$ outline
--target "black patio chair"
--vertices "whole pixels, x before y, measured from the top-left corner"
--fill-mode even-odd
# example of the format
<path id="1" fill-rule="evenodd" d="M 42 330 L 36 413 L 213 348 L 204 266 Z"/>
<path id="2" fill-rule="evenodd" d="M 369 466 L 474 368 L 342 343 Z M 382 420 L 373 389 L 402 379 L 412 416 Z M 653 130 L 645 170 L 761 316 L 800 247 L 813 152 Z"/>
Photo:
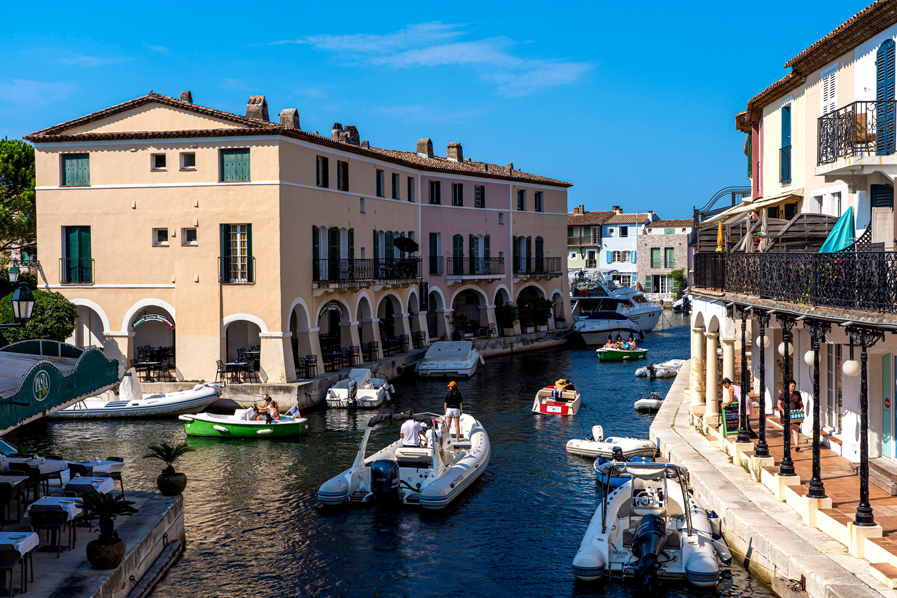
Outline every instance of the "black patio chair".
<path id="1" fill-rule="evenodd" d="M 312 378 L 317 376 L 317 355 L 306 355 L 304 359 L 305 363 L 305 374 L 306 378 Z"/>
<path id="2" fill-rule="evenodd" d="M 0 550 L 0 579 L 4 592 L 9 596 L 13 596 L 13 584 L 14 572 L 16 565 L 20 566 L 21 573 L 20 586 L 20 591 L 25 593 L 26 589 L 25 562 L 20 552 L 11 546 L 8 548 Z M 9 582 L 7 587 L 6 578 L 7 571 L 9 574 Z"/>
<path id="3" fill-rule="evenodd" d="M 20 499 L 20 495 L 23 485 L 0 484 L 0 506 L 3 509 L 4 521 L 8 523 L 11 518 L 12 504 L 15 500 L 17 514 L 16 521 L 21 521 L 21 512 L 22 502 Z"/>
<path id="4" fill-rule="evenodd" d="M 34 533 L 34 529 L 31 525 L 23 524 L 9 524 L 0 527 L 0 532 L 17 533 Z M 25 567 L 26 571 L 29 567 L 30 562 L 31 581 L 32 583 L 34 582 L 33 559 L 33 551 L 30 551 L 24 554 Z M 24 581 L 24 590 L 27 594 L 27 587 L 28 581 L 26 577 Z"/>
<path id="5" fill-rule="evenodd" d="M 50 511 L 36 510 L 32 506 L 31 515 L 31 521 L 34 528 L 38 533 L 42 530 L 47 530 L 50 543 L 56 546 L 58 559 L 61 549 L 61 537 L 64 529 L 69 528 L 69 548 L 74 546 L 71 538 L 73 526 L 69 526 L 68 516 L 68 512 L 54 510 Z"/>
<path id="6" fill-rule="evenodd" d="M 254 359 L 243 364 L 240 368 L 240 372 L 246 374 L 245 379 L 251 379 L 253 378 L 260 383 L 259 371 L 260 367 L 260 359 Z"/>
<path id="7" fill-rule="evenodd" d="M 351 346 L 346 349 L 346 356 L 347 362 L 350 367 L 360 365 L 361 363 L 361 350 L 359 346 Z"/>
<path id="8" fill-rule="evenodd" d="M 119 482 L 121 489 L 121 494 L 124 499 L 125 495 L 125 490 L 124 492 L 122 473 L 121 471 L 116 471 L 114 472 L 109 472 L 110 477 L 115 481 Z M 124 457 L 109 456 L 105 458 L 108 461 L 119 462 L 124 463 Z"/>
<path id="9" fill-rule="evenodd" d="M 227 368 L 225 364 L 220 360 L 216 360 L 217 369 L 216 374 L 215 382 L 227 381 Z"/>
<path id="10" fill-rule="evenodd" d="M 29 477 L 29 481 L 22 484 L 27 484 L 24 494 L 26 500 L 28 500 L 28 490 L 34 488 L 34 500 L 37 500 L 41 484 L 45 481 L 38 467 L 34 467 L 27 463 L 9 463 L 10 470 Z M 47 492 L 49 492 L 49 488 L 47 485 Z"/>

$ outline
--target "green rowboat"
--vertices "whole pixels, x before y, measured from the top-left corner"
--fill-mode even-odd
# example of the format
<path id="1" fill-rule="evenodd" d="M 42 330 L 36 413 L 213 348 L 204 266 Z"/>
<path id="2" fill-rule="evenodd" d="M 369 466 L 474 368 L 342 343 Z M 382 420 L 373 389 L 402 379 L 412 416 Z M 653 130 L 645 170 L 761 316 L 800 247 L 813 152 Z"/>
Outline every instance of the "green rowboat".
<path id="1" fill-rule="evenodd" d="M 596 350 L 598 355 L 599 361 L 619 361 L 640 359 L 645 357 L 648 351 L 647 349 L 626 350 L 611 348 L 600 348 Z"/>
<path id="2" fill-rule="evenodd" d="M 236 410 L 235 415 L 223 415 L 207 413 L 184 415 L 178 416 L 184 423 L 185 432 L 189 436 L 195 436 L 225 438 L 280 438 L 297 436 L 304 432 L 307 419 L 282 416 L 281 420 L 275 420 L 271 422 L 246 420 L 242 418 L 245 410 Z"/>

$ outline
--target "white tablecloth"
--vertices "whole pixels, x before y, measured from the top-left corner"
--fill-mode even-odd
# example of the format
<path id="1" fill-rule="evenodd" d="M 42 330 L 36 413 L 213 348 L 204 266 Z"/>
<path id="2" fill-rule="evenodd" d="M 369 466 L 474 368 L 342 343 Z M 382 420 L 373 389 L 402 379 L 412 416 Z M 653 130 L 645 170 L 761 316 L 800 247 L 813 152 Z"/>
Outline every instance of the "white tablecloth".
<path id="1" fill-rule="evenodd" d="M 28 476 L 6 475 L 0 475 L 0 484 L 6 484 L 14 487 L 24 483 L 28 482 L 29 478 Z"/>
<path id="2" fill-rule="evenodd" d="M 8 458 L 4 460 L 0 460 L 0 468 L 7 471 L 9 468 L 8 463 L 25 463 L 33 467 L 37 467 L 41 474 L 54 473 L 68 469 L 68 465 L 65 461 L 57 460 L 28 459 L 22 458 Z"/>
<path id="3" fill-rule="evenodd" d="M 81 477 L 75 477 L 65 487 L 66 490 L 74 491 L 81 494 L 85 494 L 90 492 L 89 486 L 101 493 L 106 494 L 113 490 L 115 486 L 113 478 Z"/>
<path id="4" fill-rule="evenodd" d="M 0 532 L 0 546 L 11 546 L 23 555 L 38 546 L 39 542 L 39 538 L 37 534 L 33 532 Z"/>
<path id="5" fill-rule="evenodd" d="M 88 461 L 78 462 L 78 464 L 86 466 L 94 473 L 110 473 L 121 472 L 124 466 L 124 462 L 102 460 L 100 461 L 92 460 L 94 461 Z"/>
<path id="6" fill-rule="evenodd" d="M 81 514 L 82 510 L 76 506 L 78 499 L 65 497 L 50 497 L 43 498 L 31 504 L 26 511 L 38 510 L 40 511 L 55 510 L 67 511 L 68 515 L 69 522 Z"/>

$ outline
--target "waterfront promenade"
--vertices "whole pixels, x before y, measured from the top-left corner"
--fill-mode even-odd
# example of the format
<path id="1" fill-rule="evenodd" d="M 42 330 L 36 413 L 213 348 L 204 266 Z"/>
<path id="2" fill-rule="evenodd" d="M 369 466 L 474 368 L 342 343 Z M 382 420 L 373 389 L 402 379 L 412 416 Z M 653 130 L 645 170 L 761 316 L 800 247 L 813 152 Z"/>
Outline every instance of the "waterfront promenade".
<path id="1" fill-rule="evenodd" d="M 696 497 L 705 508 L 714 510 L 720 515 L 723 534 L 730 549 L 753 574 L 770 583 L 777 577 L 805 581 L 806 592 L 812 597 L 841 598 L 893 596 L 893 592 L 874 577 L 868 561 L 850 555 L 846 546 L 822 530 L 805 525 L 802 516 L 787 502 L 782 502 L 764 484 L 753 481 L 750 469 L 733 463 L 732 452 L 740 461 L 742 453 L 735 452 L 728 442 L 720 443 L 713 430 L 703 432 L 694 426 L 691 402 L 686 391 L 692 366 L 690 360 L 683 365 L 650 429 L 651 439 L 657 439 L 663 458 L 687 466 Z M 846 497 L 855 497 L 848 474 L 842 468 L 839 483 L 825 486 L 837 506 L 850 510 Z M 770 423 L 766 436 L 773 455 L 780 455 L 781 433 Z M 797 463 L 811 458 L 810 450 L 794 453 Z M 873 501 L 873 506 L 878 516 L 879 508 Z M 798 465 L 798 480 L 803 469 Z"/>

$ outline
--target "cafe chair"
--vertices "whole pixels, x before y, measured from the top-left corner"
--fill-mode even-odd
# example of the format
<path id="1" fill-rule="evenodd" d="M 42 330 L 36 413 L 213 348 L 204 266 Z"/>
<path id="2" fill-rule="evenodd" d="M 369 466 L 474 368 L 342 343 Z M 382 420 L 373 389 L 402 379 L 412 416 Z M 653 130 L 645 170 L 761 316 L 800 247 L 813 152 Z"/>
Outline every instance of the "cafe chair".
<path id="1" fill-rule="evenodd" d="M 31 525 L 23 524 L 10 524 L 0 527 L 0 532 L 19 533 L 34 533 L 34 529 Z M 29 551 L 24 556 L 25 565 L 26 571 L 29 567 L 30 562 L 31 581 L 32 583 L 34 582 L 33 559 L 33 551 Z M 27 585 L 28 581 L 26 577 L 24 581 L 24 591 L 27 592 Z"/>
<path id="2" fill-rule="evenodd" d="M 60 490 L 50 491 L 49 496 L 52 497 L 75 498 L 78 498 L 78 493 L 71 491 Z"/>
<path id="3" fill-rule="evenodd" d="M 125 496 L 125 491 L 124 491 L 122 474 L 121 470 L 116 472 L 109 472 L 110 477 L 115 481 L 119 482 L 121 488 L 121 492 L 123 499 Z M 110 457 L 106 457 L 106 461 L 124 462 L 124 458 L 120 457 Z"/>
<path id="4" fill-rule="evenodd" d="M 305 355 L 305 372 L 307 378 L 313 378 L 317 376 L 317 355 Z"/>
<path id="5" fill-rule="evenodd" d="M 20 588 L 20 592 L 27 592 L 26 586 L 25 563 L 21 553 L 11 546 L 8 548 L 0 549 L 0 580 L 2 584 L 4 592 L 8 592 L 7 596 L 13 596 L 13 584 L 14 572 L 16 565 L 19 565 L 21 571 Z M 7 571 L 9 575 L 9 582 L 7 587 L 6 578 Z"/>
<path id="6" fill-rule="evenodd" d="M 220 360 L 216 360 L 217 368 L 216 376 L 215 381 L 216 383 L 222 381 L 227 381 L 227 368 L 225 364 Z"/>
<path id="7" fill-rule="evenodd" d="M 67 527 L 69 528 L 69 546 L 73 548 L 74 544 L 71 538 L 74 526 L 69 526 L 68 517 L 68 512 L 62 511 L 36 511 L 32 507 L 31 516 L 31 523 L 35 530 L 39 535 L 40 530 L 47 530 L 50 542 L 56 546 L 58 559 L 61 551 L 61 538 L 63 530 Z"/>
<path id="8" fill-rule="evenodd" d="M 70 463 L 69 466 L 70 473 L 72 478 L 76 477 L 77 474 L 84 477 L 89 477 L 91 474 L 91 469 L 85 465 L 80 463 Z"/>
<path id="9" fill-rule="evenodd" d="M 12 503 L 16 500 L 17 512 L 16 522 L 21 521 L 21 515 L 22 501 L 19 499 L 20 495 L 21 485 L 0 484 L 0 506 L 3 509 L 4 521 L 9 522 L 11 518 Z"/>

